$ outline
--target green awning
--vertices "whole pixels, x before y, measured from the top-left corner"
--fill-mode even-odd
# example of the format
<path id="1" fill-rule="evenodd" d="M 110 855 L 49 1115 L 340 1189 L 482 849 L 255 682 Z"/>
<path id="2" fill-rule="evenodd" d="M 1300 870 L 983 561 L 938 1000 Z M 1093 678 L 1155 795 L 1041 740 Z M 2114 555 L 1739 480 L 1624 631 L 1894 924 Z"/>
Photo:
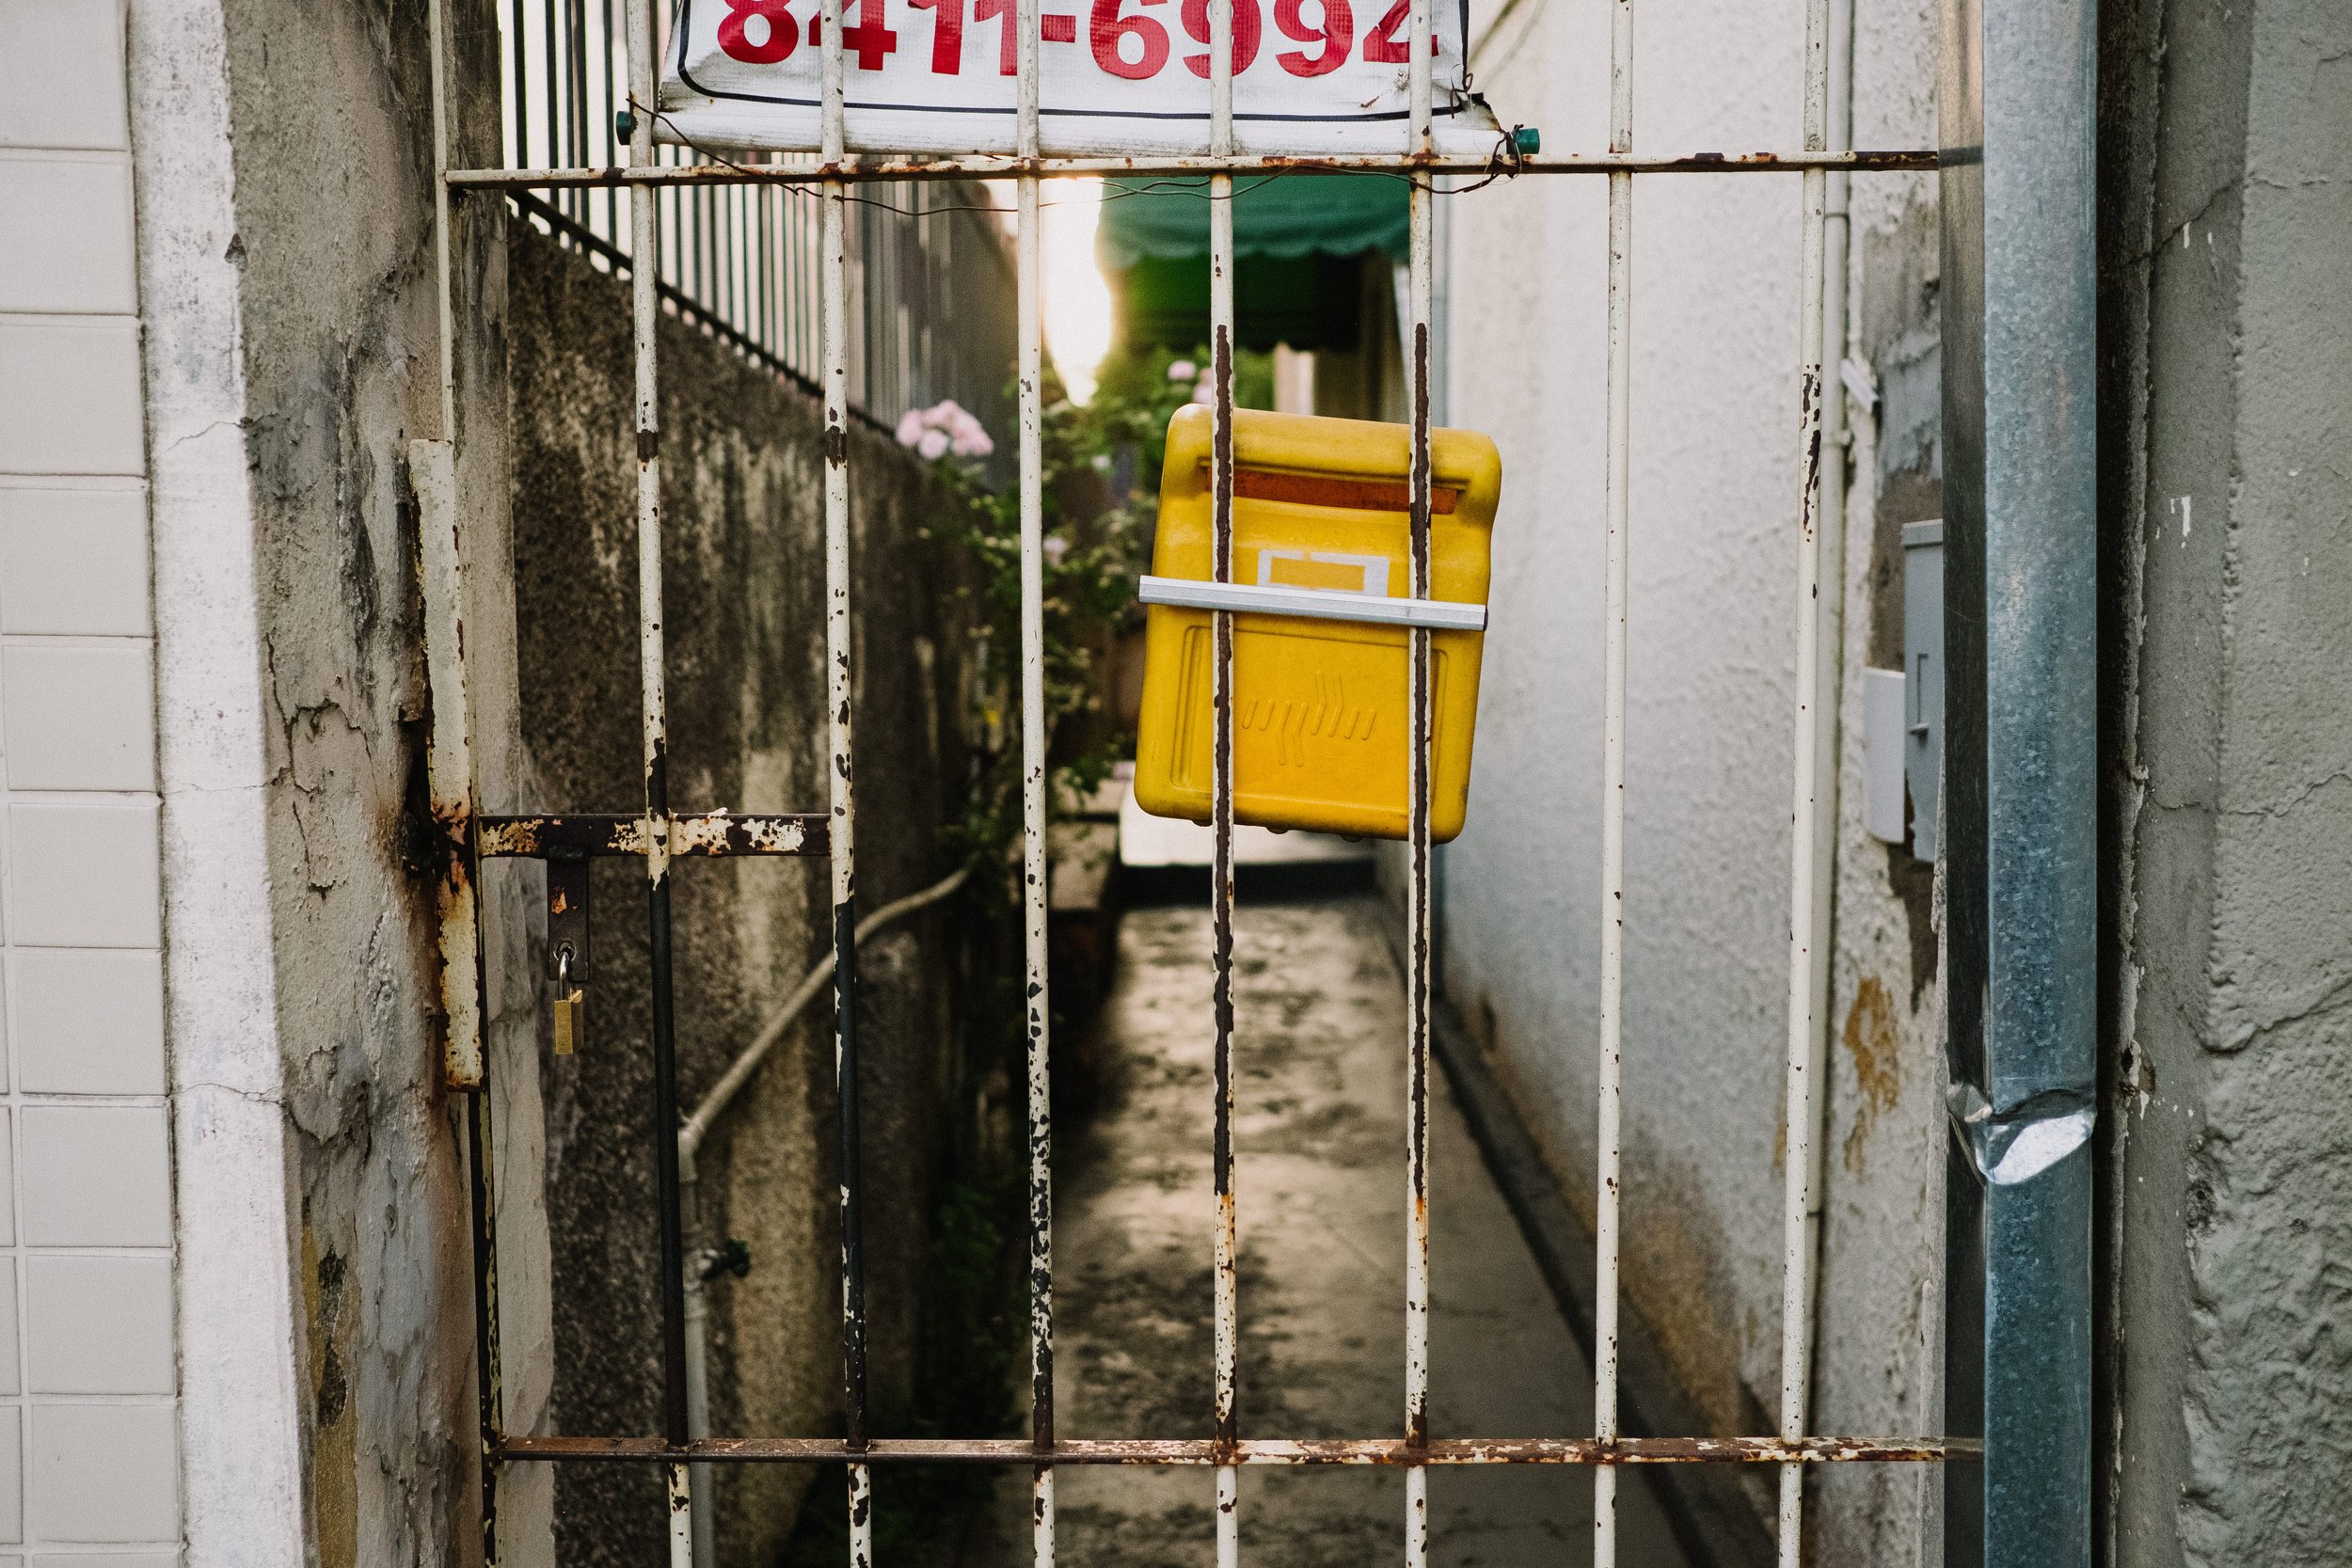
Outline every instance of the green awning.
<path id="1" fill-rule="evenodd" d="M 1378 175 L 1295 175 L 1269 180 L 1238 179 L 1234 205 L 1236 337 L 1240 347 L 1264 352 L 1280 343 L 1298 350 L 1353 352 L 1360 341 L 1364 266 L 1370 261 L 1383 268 L 1408 254 L 1408 185 Z M 1206 178 L 1106 182 L 1097 236 L 1098 260 L 1114 293 L 1119 341 L 1133 349 L 1159 345 L 1184 354 L 1207 342 L 1209 210 Z"/>
<path id="2" fill-rule="evenodd" d="M 1293 175 L 1276 179 L 1238 179 L 1233 206 L 1235 255 L 1294 258 L 1314 253 L 1346 257 L 1375 249 L 1399 260 L 1408 256 L 1408 184 L 1383 175 Z M 1105 181 L 1097 241 L 1098 258 L 1105 271 L 1125 271 L 1145 256 L 1168 259 L 1206 255 L 1210 239 L 1206 177 L 1192 180 Z"/>

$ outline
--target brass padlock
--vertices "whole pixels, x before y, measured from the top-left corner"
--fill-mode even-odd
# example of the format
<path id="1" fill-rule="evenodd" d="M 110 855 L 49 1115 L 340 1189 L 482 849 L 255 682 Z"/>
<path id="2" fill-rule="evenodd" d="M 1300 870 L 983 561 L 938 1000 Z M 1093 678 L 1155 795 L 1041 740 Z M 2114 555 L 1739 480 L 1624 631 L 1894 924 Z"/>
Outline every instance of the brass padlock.
<path id="1" fill-rule="evenodd" d="M 553 1052 L 558 1056 L 573 1054 L 583 1031 L 584 1012 L 584 988 L 576 982 L 572 974 L 572 951 L 568 945 L 559 950 L 553 1002 Z"/>
<path id="2" fill-rule="evenodd" d="M 548 865 L 548 942 L 553 1052 L 558 1056 L 571 1055 L 584 1045 L 585 1024 L 584 993 L 591 971 L 588 863 L 583 856 L 550 856 Z"/>

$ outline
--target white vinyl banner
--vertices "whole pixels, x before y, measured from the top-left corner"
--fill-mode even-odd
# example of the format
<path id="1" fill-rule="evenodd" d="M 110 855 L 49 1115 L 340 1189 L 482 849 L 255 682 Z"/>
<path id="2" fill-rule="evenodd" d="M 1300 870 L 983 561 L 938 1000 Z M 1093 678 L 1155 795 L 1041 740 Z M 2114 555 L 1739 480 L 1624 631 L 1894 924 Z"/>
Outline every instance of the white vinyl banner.
<path id="1" fill-rule="evenodd" d="M 1235 0 L 1234 137 L 1241 154 L 1304 156 L 1408 151 L 1408 0 Z M 961 155 L 1015 151 L 1016 0 L 844 0 L 845 133 L 850 151 Z M 1041 0 L 1041 141 L 1048 156 L 1204 154 L 1209 140 L 1209 0 Z M 668 141 L 783 150 L 814 150 L 819 146 L 820 0 L 678 0 L 664 61 L 658 135 Z M 1494 149 L 1500 131 L 1483 103 L 1462 89 L 1466 27 L 1462 0 L 1434 0 L 1434 130 L 1439 151 L 1477 156 Z"/>

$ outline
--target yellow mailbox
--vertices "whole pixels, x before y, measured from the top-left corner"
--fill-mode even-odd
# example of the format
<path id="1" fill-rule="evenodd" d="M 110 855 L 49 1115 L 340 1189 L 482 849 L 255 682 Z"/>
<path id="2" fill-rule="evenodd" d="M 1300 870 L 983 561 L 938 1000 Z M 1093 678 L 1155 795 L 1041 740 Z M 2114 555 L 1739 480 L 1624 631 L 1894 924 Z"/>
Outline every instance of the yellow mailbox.
<path id="1" fill-rule="evenodd" d="M 1442 429 L 1432 432 L 1431 597 L 1413 599 L 1408 538 L 1410 429 L 1402 425 L 1241 410 L 1235 411 L 1232 582 L 1215 582 L 1210 409 L 1195 404 L 1178 412 L 1168 429 L 1152 572 L 1139 595 L 1150 608 L 1135 794 L 1143 811 L 1206 823 L 1212 818 L 1214 610 L 1233 610 L 1234 815 L 1240 823 L 1402 839 L 1408 835 L 1410 628 L 1431 630 L 1431 837 L 1451 840 L 1464 825 L 1488 588 L 1491 525 L 1500 493 L 1500 456 L 1492 441 L 1478 433 Z"/>

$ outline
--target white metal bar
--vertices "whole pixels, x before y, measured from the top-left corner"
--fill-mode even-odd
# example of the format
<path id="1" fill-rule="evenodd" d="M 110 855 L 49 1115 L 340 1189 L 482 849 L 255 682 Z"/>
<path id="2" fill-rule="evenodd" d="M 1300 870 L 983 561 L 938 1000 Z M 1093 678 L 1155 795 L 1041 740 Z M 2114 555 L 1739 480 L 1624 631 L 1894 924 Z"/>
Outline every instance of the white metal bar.
<path id="1" fill-rule="evenodd" d="M 665 1097 L 663 1056 L 667 1028 L 667 907 L 670 815 L 666 773 L 665 641 L 663 637 L 660 435 L 658 366 L 659 285 L 652 266 L 632 266 L 641 698 L 644 816 L 656 1033 L 657 1159 L 675 1177 L 676 1128 Z M 651 105 L 656 94 L 652 0 L 630 0 L 628 14 L 630 95 L 638 110 L 629 153 L 632 166 L 653 162 Z M 683 1311 L 683 1258 L 678 1253 L 676 1217 L 665 1215 L 663 1227 L 665 1337 L 677 1342 L 664 1347 L 665 1420 L 681 1428 L 685 1425 L 683 1352 L 685 1324 L 666 1321 Z M 691 1568 L 694 1552 L 690 1466 L 674 1463 L 667 1467 L 669 1557 L 673 1568 Z M 651 202 L 631 201 L 632 254 L 643 258 L 657 254 L 657 216 Z"/>
<path id="2" fill-rule="evenodd" d="M 1822 371 L 1825 172 L 1815 167 L 1803 174 L 1800 364 L 1800 494 L 1793 741 L 1784 1183 L 1784 1290 L 1781 1356 L 1780 1435 L 1788 1440 L 1804 1434 L 1810 1377 L 1813 1206 L 1816 1181 L 1816 1097 L 1820 1093 L 1813 990 L 1813 947 L 1816 938 L 1817 701 L 1823 381 Z M 1826 145 L 1829 0 L 1807 0 L 1803 126 L 1808 150 Z M 1779 1568 L 1802 1568 L 1804 1469 L 1788 1464 L 1780 1474 L 1777 1531 Z"/>
<path id="3" fill-rule="evenodd" d="M 1486 605 L 1419 598 L 1394 598 L 1336 591 L 1258 584 L 1232 584 L 1146 575 L 1139 578 L 1138 602 L 1200 610 L 1263 613 L 1429 629 L 1484 631 L 1488 621 Z"/>
<path id="4" fill-rule="evenodd" d="M 1809 1354 L 1818 1336 L 1826 1121 L 1829 1098 L 1825 1069 L 1831 1019 L 1840 783 L 1839 752 L 1844 667 L 1843 619 L 1845 586 L 1847 463 L 1851 439 L 1840 372 L 1846 356 L 1850 172 L 1836 168 L 1827 173 L 1823 220 L 1821 420 L 1818 558 L 1814 684 L 1816 706 L 1814 837 L 1810 873 L 1814 889 L 1808 987 L 1811 1007 L 1806 1073 L 1815 1086 L 1807 1132 L 1809 1153 L 1804 1234 L 1799 1246 L 1805 1265 L 1800 1334 Z M 1854 0 L 1831 0 L 1826 63 L 1826 149 L 1851 146 Z M 1800 1393 L 1799 1432 L 1810 1428 L 1812 1393 L 1809 1373 Z"/>
<path id="5" fill-rule="evenodd" d="M 454 338 L 449 191 L 450 160 L 444 0 L 433 0 L 429 9 L 430 82 L 433 100 L 434 157 L 437 175 L 435 245 L 438 338 L 440 353 L 439 380 L 442 440 L 453 444 L 456 439 Z"/>
<path id="6" fill-rule="evenodd" d="M 644 748 L 644 873 L 651 927 L 651 988 L 654 991 L 654 1154 L 667 1192 L 677 1190 L 677 1122 L 673 1112 L 675 1079 L 668 1004 L 668 885 L 670 881 L 670 796 L 668 792 L 668 712 L 660 626 L 660 385 L 655 341 L 660 317 L 660 293 L 652 268 L 630 268 L 630 325 L 635 344 L 635 427 L 637 431 L 637 692 Z M 676 1215 L 660 1214 L 665 1424 L 684 1431 L 684 1265 Z M 654 99 L 654 8 L 649 0 L 630 0 L 628 9 L 628 88 L 640 112 L 629 144 L 632 166 L 654 160 L 654 125 L 645 110 Z M 685 1465 L 669 1465 L 670 1567 L 691 1568 L 693 1561 L 693 1484 Z M 639 257 L 654 255 L 654 203 L 630 201 L 630 250 Z"/>
<path id="7" fill-rule="evenodd" d="M 1042 467 L 1042 338 L 1039 179 L 1027 174 L 1017 181 L 1018 400 L 1025 931 L 1028 1051 L 1029 1186 L 1033 1444 L 1048 1452 L 1056 1440 L 1052 1278 L 1051 1100 L 1048 916 L 1048 793 L 1043 621 Z M 1026 158 L 1037 155 L 1040 140 L 1040 8 L 1037 0 L 1017 0 L 1017 150 Z M 1056 1472 L 1049 1463 L 1032 1469 L 1032 1553 L 1035 1568 L 1052 1568 L 1056 1552 Z"/>
<path id="8" fill-rule="evenodd" d="M 1431 831 L 1431 643 L 1428 619 L 1416 616 L 1409 633 L 1408 861 L 1406 919 L 1408 1115 L 1406 1158 L 1408 1230 L 1406 1254 L 1406 1434 L 1415 1449 L 1425 1445 L 1429 1436 L 1430 1224 L 1428 1209 L 1428 1121 L 1432 973 Z M 1431 333 L 1434 288 L 1431 174 L 1414 173 L 1408 197 L 1409 342 L 1405 345 L 1410 386 L 1409 551 L 1411 601 L 1425 604 L 1431 593 Z M 1409 153 L 1431 153 L 1433 19 L 1431 0 L 1411 0 L 1408 33 Z M 1428 1469 L 1418 1463 L 1406 1467 L 1406 1568 L 1425 1568 L 1428 1553 Z"/>
<path id="9" fill-rule="evenodd" d="M 864 1317 L 860 1206 L 854 1160 L 856 1097 L 854 918 L 855 879 L 851 705 L 853 696 L 848 454 L 850 329 L 846 245 L 846 185 L 835 178 L 821 183 L 820 335 L 822 340 L 825 477 L 824 504 L 832 900 L 836 958 L 834 973 L 836 1083 L 843 1103 L 842 1237 L 846 1417 L 852 1449 L 866 1441 Z M 842 0 L 821 0 L 822 161 L 836 166 L 844 158 L 845 119 Z M 848 1465 L 850 1568 L 872 1568 L 871 1468 L 864 1463 Z"/>
<path id="10" fill-rule="evenodd" d="M 1229 1450 L 1237 1443 L 1238 1249 L 1232 1148 L 1233 1089 L 1232 919 L 1233 889 L 1233 614 L 1214 610 L 1213 912 L 1214 944 L 1213 1010 L 1216 1031 L 1213 1172 L 1217 1210 L 1214 1246 L 1215 1428 L 1216 1439 Z M 1212 173 L 1210 180 L 1214 578 L 1219 585 L 1233 582 L 1233 187 L 1230 173 Z M 1220 160 L 1232 157 L 1232 0 L 1211 0 L 1208 6 L 1211 103 L 1210 155 Z M 1228 1462 L 1216 1470 L 1216 1568 L 1238 1568 L 1238 1471 Z"/>
<path id="11" fill-rule="evenodd" d="M 1629 461 L 1629 410 L 1632 194 L 1630 171 L 1614 170 L 1609 183 L 1607 288 L 1607 445 L 1605 492 L 1606 552 L 1599 1036 L 1597 1069 L 1597 1175 L 1596 1197 L 1595 1428 L 1597 1440 L 1613 1443 L 1618 1434 L 1618 1295 L 1624 913 L 1623 837 L 1625 784 Z M 1629 153 L 1631 135 L 1632 0 L 1614 0 L 1612 17 L 1611 80 L 1611 151 Z M 1594 1473 L 1595 1568 L 1615 1568 L 1617 1467 L 1601 1465 Z"/>

